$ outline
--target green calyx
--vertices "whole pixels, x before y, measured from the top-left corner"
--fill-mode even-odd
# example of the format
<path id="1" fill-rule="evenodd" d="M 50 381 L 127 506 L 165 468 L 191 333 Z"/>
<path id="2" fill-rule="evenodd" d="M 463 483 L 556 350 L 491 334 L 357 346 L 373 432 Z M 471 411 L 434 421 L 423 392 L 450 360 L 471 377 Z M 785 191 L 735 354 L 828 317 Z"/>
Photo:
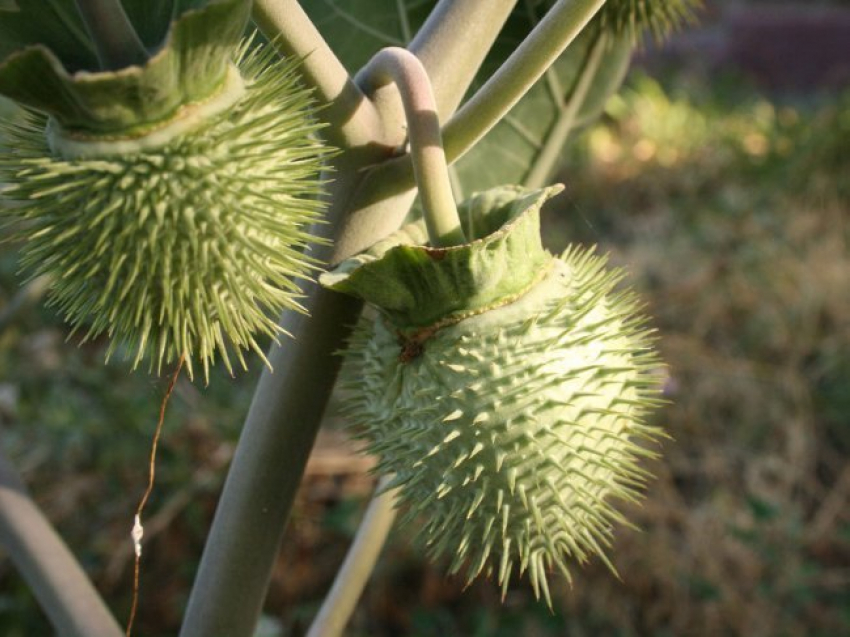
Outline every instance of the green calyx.
<path id="1" fill-rule="evenodd" d="M 456 246 L 436 248 L 422 244 L 428 239 L 423 220 L 409 225 L 364 253 L 341 263 L 334 271 L 322 275 L 320 281 L 326 287 L 358 297 L 377 307 L 403 336 L 414 341 L 424 339 L 436 329 L 462 319 L 514 301 L 543 277 L 553 258 L 541 245 L 539 223 L 540 209 L 544 202 L 561 191 L 563 187 L 559 185 L 534 191 L 512 186 L 496 188 L 473 196 L 457 207 L 470 242 Z"/>
<path id="2" fill-rule="evenodd" d="M 165 128 L 231 87 L 228 83 L 230 60 L 240 41 L 249 17 L 250 2 L 243 0 L 214 0 L 201 8 L 185 12 L 173 22 L 163 45 L 145 64 L 113 71 L 93 72 L 82 70 L 70 72 L 58 55 L 44 44 L 30 44 L 8 55 L 0 64 L 0 93 L 50 116 L 54 136 L 81 141 L 98 140 L 132 140 Z"/>

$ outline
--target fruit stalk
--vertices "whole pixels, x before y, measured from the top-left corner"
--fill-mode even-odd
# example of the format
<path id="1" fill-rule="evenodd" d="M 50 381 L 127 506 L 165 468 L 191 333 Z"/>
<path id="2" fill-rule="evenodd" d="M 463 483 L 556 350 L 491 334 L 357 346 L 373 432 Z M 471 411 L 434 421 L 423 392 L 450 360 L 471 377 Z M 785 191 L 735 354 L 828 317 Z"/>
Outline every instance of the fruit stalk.
<path id="1" fill-rule="evenodd" d="M 393 83 L 397 86 L 403 103 L 407 124 L 408 138 L 414 173 L 423 205 L 425 219 L 432 245 L 439 247 L 457 245 L 466 241 L 453 197 L 435 99 L 427 73 L 417 57 L 405 49 L 390 47 L 379 52 L 368 65 L 366 71 L 371 81 L 371 88 L 376 89 L 386 84 Z"/>

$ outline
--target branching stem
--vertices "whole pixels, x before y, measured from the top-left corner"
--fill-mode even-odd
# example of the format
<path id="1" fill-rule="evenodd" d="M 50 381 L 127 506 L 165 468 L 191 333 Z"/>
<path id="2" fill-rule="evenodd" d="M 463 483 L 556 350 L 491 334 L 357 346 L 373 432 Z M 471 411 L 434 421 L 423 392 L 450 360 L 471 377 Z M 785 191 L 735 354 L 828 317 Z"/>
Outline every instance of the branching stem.
<path id="1" fill-rule="evenodd" d="M 456 109 L 467 90 L 485 55 L 492 47 L 501 28 L 507 20 L 518 0 L 440 0 L 407 48 L 420 59 L 427 70 L 431 79 L 441 121 L 445 121 Z"/>
<path id="2" fill-rule="evenodd" d="M 149 55 L 130 21 L 119 0 L 75 0 L 76 5 L 91 38 L 94 43 L 102 70 L 115 70 L 134 65 L 142 65 L 149 59 Z"/>
<path id="3" fill-rule="evenodd" d="M 280 53 L 302 59 L 300 70 L 306 82 L 315 89 L 316 97 L 328 107 L 322 112 L 322 120 L 330 124 L 325 134 L 331 142 L 341 147 L 350 148 L 372 141 L 370 136 L 378 126 L 378 115 L 373 105 L 363 94 L 360 88 L 353 82 L 345 68 L 322 37 L 297 0 L 255 0 L 253 4 L 252 17 L 257 26 Z"/>
<path id="4" fill-rule="evenodd" d="M 525 186 L 534 189 L 545 186 L 553 173 L 565 143 L 576 124 L 577 117 L 585 103 L 591 87 L 601 65 L 609 41 L 605 31 L 600 31 L 592 46 L 586 63 L 583 67 L 574 89 L 566 103 L 562 104 L 557 119 L 525 180 Z"/>
<path id="5" fill-rule="evenodd" d="M 395 83 L 400 93 L 406 116 L 408 137 L 414 173 L 422 201 L 429 237 L 433 246 L 443 247 L 461 244 L 466 241 L 455 204 L 442 139 L 436 104 L 427 72 L 416 56 L 404 49 L 393 47 L 382 50 L 371 60 L 364 73 L 375 90 L 384 84 Z"/>
<path id="6" fill-rule="evenodd" d="M 446 124 L 443 130 L 446 156 L 450 163 L 455 162 L 499 122 L 542 76 L 589 22 L 606 0 L 558 0 L 526 39 L 514 52 L 503 65 L 457 112 Z M 382 163 L 371 172 L 368 185 L 364 186 L 360 196 L 366 201 L 381 198 L 410 187 L 414 179 L 411 157 L 405 156 Z"/>
<path id="7" fill-rule="evenodd" d="M 503 65 L 470 100 L 465 103 L 445 126 L 446 150 L 451 161 L 458 159 L 489 131 L 529 90 L 573 41 L 607 0 L 558 0 L 526 39 L 514 52 Z"/>

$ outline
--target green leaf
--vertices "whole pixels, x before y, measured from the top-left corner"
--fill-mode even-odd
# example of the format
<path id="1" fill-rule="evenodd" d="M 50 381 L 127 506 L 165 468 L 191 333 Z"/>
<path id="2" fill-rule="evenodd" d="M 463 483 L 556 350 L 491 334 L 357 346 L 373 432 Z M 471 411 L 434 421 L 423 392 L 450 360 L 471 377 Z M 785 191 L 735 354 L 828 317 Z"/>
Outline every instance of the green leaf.
<path id="1" fill-rule="evenodd" d="M 82 69 L 96 69 L 98 65 L 95 49 L 77 12 L 74 0 L 4 0 L 0 7 L 0 59 L 5 58 L 12 53 L 25 47 L 37 44 L 45 45 L 56 55 L 71 72 Z"/>
<path id="2" fill-rule="evenodd" d="M 41 44 L 49 49 L 70 73 L 80 70 L 97 70 L 99 66 L 95 48 L 78 13 L 74 0 L 0 0 L 0 60 L 25 47 Z M 145 46 L 154 53 L 162 45 L 172 21 L 187 11 L 213 3 L 218 0 L 123 0 L 122 4 Z"/>
<path id="3" fill-rule="evenodd" d="M 123 0 L 122 3 L 129 18 L 140 38 L 147 48 L 152 51 L 158 50 L 167 35 L 171 22 L 189 10 L 200 8 L 210 3 L 210 0 Z"/>
<path id="4" fill-rule="evenodd" d="M 222 85 L 229 64 L 238 46 L 249 18 L 250 0 L 214 0 L 206 2 L 201 9 L 190 12 L 183 10 L 171 29 L 167 47 L 143 66 L 135 66 L 116 72 L 71 74 L 52 49 L 36 45 L 14 53 L 0 62 L 0 93 L 50 115 L 66 130 L 98 135 L 135 135 L 171 118 L 183 105 L 204 100 Z M 185 9 L 189 5 L 184 2 L 179 8 Z"/>
<path id="5" fill-rule="evenodd" d="M 436 4 L 436 0 L 301 0 L 301 5 L 349 71 L 353 73 L 362 67 L 380 49 L 389 46 L 406 46 Z"/>
<path id="6" fill-rule="evenodd" d="M 505 118 L 456 164 L 457 181 L 465 194 L 482 190 L 506 183 L 525 183 L 544 147 L 549 141 L 560 118 L 565 116 L 565 108 L 574 93 L 583 69 L 598 38 L 603 37 L 609 41 L 603 54 L 603 58 L 579 107 L 577 116 L 570 127 L 570 131 L 586 126 L 596 120 L 603 112 L 606 102 L 620 87 L 628 70 L 632 51 L 632 42 L 628 36 L 613 37 L 594 30 L 586 29 L 559 59 L 548 72 L 508 114 Z M 557 161 L 546 172 L 551 173 L 559 166 Z"/>

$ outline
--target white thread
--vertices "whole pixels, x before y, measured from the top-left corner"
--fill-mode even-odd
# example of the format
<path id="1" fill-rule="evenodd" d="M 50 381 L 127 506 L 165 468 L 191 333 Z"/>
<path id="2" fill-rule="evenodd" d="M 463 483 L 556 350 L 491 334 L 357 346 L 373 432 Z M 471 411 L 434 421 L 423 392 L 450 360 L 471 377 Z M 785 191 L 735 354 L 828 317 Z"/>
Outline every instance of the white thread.
<path id="1" fill-rule="evenodd" d="M 136 557 L 141 557 L 142 548 L 141 541 L 143 537 L 144 530 L 140 520 L 140 516 L 136 513 L 131 534 L 134 544 L 134 548 Z"/>

